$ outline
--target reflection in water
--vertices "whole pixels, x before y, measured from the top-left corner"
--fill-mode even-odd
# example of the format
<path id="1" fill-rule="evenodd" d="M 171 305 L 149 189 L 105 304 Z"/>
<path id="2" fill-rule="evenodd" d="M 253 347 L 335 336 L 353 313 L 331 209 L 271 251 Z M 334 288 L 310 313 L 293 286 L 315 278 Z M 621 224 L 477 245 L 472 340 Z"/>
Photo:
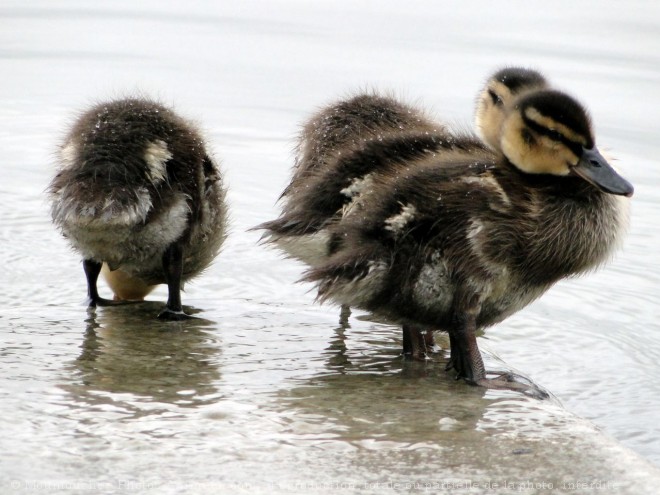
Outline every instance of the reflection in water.
<path id="1" fill-rule="evenodd" d="M 623 483 L 637 483 L 625 471 L 638 465 L 643 476 L 649 467 L 597 433 L 593 425 L 570 414 L 552 397 L 542 401 L 510 391 L 491 391 L 457 382 L 444 372 L 445 358 L 437 356 L 425 363 L 403 360 L 392 336 L 399 334 L 382 325 L 372 325 L 355 330 L 342 321 L 325 353 L 327 372 L 308 378 L 300 386 L 278 392 L 274 406 L 287 444 L 333 461 L 324 465 L 323 472 L 314 474 L 320 479 L 340 480 L 345 484 L 366 489 L 387 488 L 394 482 L 415 487 L 434 487 L 439 494 L 459 488 L 455 493 L 541 493 L 535 483 L 543 483 L 556 489 L 569 486 L 572 481 L 579 479 L 586 483 L 608 483 L 621 489 L 620 493 L 633 493 Z M 483 356 L 489 365 L 502 364 L 486 351 Z M 505 490 L 491 489 L 490 483 L 508 484 Z M 617 454 L 609 457 L 598 454 L 609 449 Z M 609 478 L 603 480 L 598 473 L 609 473 Z M 467 488 L 451 484 L 467 482 Z M 557 466 L 548 470 L 544 466 Z"/>
<path id="2" fill-rule="evenodd" d="M 217 362 L 219 350 L 212 337 L 207 331 L 215 323 L 199 318 L 194 318 L 181 322 L 163 322 L 152 317 L 162 305 L 154 302 L 99 309 L 89 308 L 86 327 L 80 355 L 72 364 L 74 384 L 64 386 L 68 391 L 85 402 L 97 402 L 110 394 L 128 394 L 132 401 L 171 404 L 183 407 L 193 407 L 210 403 L 217 399 L 217 391 L 213 384 L 220 378 Z"/>
<path id="3" fill-rule="evenodd" d="M 553 398 L 541 401 L 509 391 L 489 391 L 457 381 L 444 371 L 446 357 L 438 353 L 426 362 L 409 361 L 402 358 L 396 328 L 378 324 L 349 326 L 343 319 L 324 353 L 326 372 L 319 372 L 295 388 L 279 390 L 275 403 L 268 405 L 280 419 L 281 434 L 287 436 L 287 444 L 334 459 L 319 475 L 364 487 L 382 487 L 392 482 L 417 483 L 425 487 L 448 480 L 470 479 L 479 494 L 488 481 L 506 477 L 512 480 L 530 479 L 537 466 L 554 461 L 565 447 L 581 450 L 580 440 L 565 440 L 575 433 L 595 438 L 593 427 L 576 419 L 561 408 Z M 588 459 L 572 466 L 564 466 L 553 475 L 544 475 L 543 481 L 559 486 L 566 477 L 579 475 L 592 461 Z M 484 356 L 489 365 L 502 365 L 485 351 Z"/>
<path id="4" fill-rule="evenodd" d="M 373 371 L 377 368 L 386 369 L 391 367 L 389 360 L 378 360 L 374 362 L 366 362 L 359 357 L 360 363 L 351 361 L 346 345 L 346 332 L 350 327 L 350 309 L 342 307 L 340 315 L 339 326 L 335 330 L 335 336 L 327 350 L 328 367 L 342 374 L 347 373 L 349 368 L 356 372 L 362 369 L 366 371 Z M 417 376 L 421 373 L 437 373 L 444 370 L 444 379 L 452 380 L 455 374 L 452 370 L 447 371 L 446 367 L 449 360 L 449 337 L 446 332 L 436 331 L 433 338 L 435 345 L 427 350 L 427 362 L 413 362 L 400 354 L 401 344 L 397 343 L 399 351 L 398 356 L 403 365 L 401 372 L 403 376 Z M 512 370 L 500 360 L 491 358 L 484 358 L 488 376 L 504 375 L 521 387 L 517 392 L 536 399 L 547 399 L 556 401 L 555 397 L 547 390 L 531 381 L 528 377 Z M 390 334 L 395 335 L 400 331 L 398 326 L 387 325 L 375 315 L 369 314 L 362 314 L 356 319 L 374 323 L 380 323 L 381 328 L 394 329 Z M 365 344 L 364 353 L 369 358 L 372 354 L 370 346 L 377 345 L 373 332 L 368 332 L 368 338 L 361 338 L 361 343 Z M 461 380 L 457 383 L 465 385 L 465 381 Z M 483 335 L 483 329 L 478 335 Z"/>
<path id="5" fill-rule="evenodd" d="M 542 437 L 565 434 L 565 430 L 574 418 L 562 408 L 557 399 L 549 393 L 544 400 L 512 391 L 488 391 L 484 388 L 468 386 L 445 371 L 447 356 L 442 352 L 431 353 L 427 362 L 408 360 L 401 356 L 397 328 L 380 323 L 360 324 L 354 330 L 342 310 L 339 324 L 324 353 L 326 372 L 319 372 L 299 386 L 279 393 L 278 402 L 288 419 L 287 432 L 302 441 L 334 449 L 344 442 L 359 449 L 375 450 L 386 449 L 434 449 L 478 453 L 486 436 L 506 436 L 519 431 Z M 488 368 L 511 372 L 504 363 L 485 351 L 484 359 Z M 437 332 L 436 338 L 440 348 L 448 348 L 447 335 Z M 511 452 L 518 455 L 521 447 L 511 444 Z M 372 317 L 363 315 L 358 320 L 369 321 Z"/>
<path id="6" fill-rule="evenodd" d="M 463 435 L 461 443 L 465 446 L 469 436 L 474 436 L 477 423 L 483 415 L 489 403 L 484 397 L 485 392 L 481 389 L 456 385 L 443 376 L 443 372 L 435 369 L 422 368 L 418 362 L 403 372 L 376 376 L 371 373 L 340 375 L 328 375 L 312 379 L 307 384 L 282 393 L 281 404 L 288 412 L 290 432 L 308 440 L 314 440 L 316 436 L 368 449 L 377 449 L 380 444 L 384 448 L 440 448 L 451 447 L 457 433 Z"/>
<path id="7" fill-rule="evenodd" d="M 456 381 L 444 371 L 445 359 L 437 354 L 426 362 L 407 360 L 400 355 L 400 344 L 396 328 L 373 323 L 353 330 L 343 311 L 340 322 L 324 354 L 327 372 L 321 373 L 305 381 L 302 386 L 280 392 L 279 401 L 289 419 L 288 431 L 309 441 L 318 436 L 311 432 L 324 432 L 316 438 L 322 443 L 339 441 L 366 448 L 423 446 L 436 449 L 450 433 L 440 433 L 442 428 L 453 431 L 474 432 L 478 421 L 490 402 L 484 398 L 486 390 L 478 387 L 471 387 Z"/>
<path id="8" fill-rule="evenodd" d="M 0 31 L 6 74 L 0 81 L 7 96 L 0 119 L 4 164 L 0 198 L 0 251 L 4 259 L 0 393 L 0 429 L 5 430 L 0 451 L 1 479 L 113 482 L 103 493 L 310 493 L 318 490 L 295 488 L 290 481 L 375 482 L 469 478 L 475 481 L 545 480 L 560 475 L 573 482 L 595 472 L 606 480 L 646 480 L 658 472 L 611 444 L 603 444 L 603 436 L 553 404 L 510 393 L 486 392 L 454 381 L 443 369 L 446 356 L 437 353 L 428 364 L 401 361 L 400 329 L 355 317 L 332 333 L 338 313 L 314 306 L 308 288 L 293 284 L 303 269 L 258 246 L 246 229 L 272 216 L 277 195 L 289 177 L 291 139 L 298 123 L 318 104 L 365 84 L 422 99 L 443 118 L 471 121 L 472 93 L 484 76 L 501 63 L 529 65 L 546 71 L 560 87 L 587 99 L 600 124 L 599 139 L 620 158 L 619 167 L 637 183 L 630 237 L 617 262 L 594 276 L 560 285 L 530 309 L 485 334 L 493 350 L 506 349 L 507 361 L 558 393 L 569 409 L 589 418 L 656 463 L 660 460 L 657 380 L 660 344 L 657 320 L 659 281 L 657 211 L 660 199 L 654 113 L 647 110 L 657 97 L 660 78 L 658 2 L 607 2 L 607 9 L 593 9 L 597 2 L 564 2 L 552 14 L 524 3 L 514 13 L 492 2 L 459 3 L 451 10 L 426 5 L 418 10 L 393 1 L 379 3 L 378 13 L 369 2 L 331 3 L 280 1 L 277 9 L 245 9 L 244 3 L 118 2 L 93 13 L 79 0 L 63 5 L 42 1 L 2 6 L 13 26 Z M 72 110 L 105 95 L 142 89 L 191 111 L 210 132 L 228 175 L 234 229 L 218 262 L 191 289 L 190 296 L 211 320 L 164 324 L 153 319 L 163 304 L 80 311 L 82 270 L 50 223 L 42 200 L 54 144 Z M 535 489 L 398 489 L 382 486 L 364 489 L 364 493 L 545 493 Z M 656 493 L 660 474 L 644 486 L 597 491 L 601 493 Z M 146 482 L 129 491 L 117 483 L 128 480 Z M 210 21 L 192 31 L 190 20 L 196 16 Z M 487 351 L 490 370 L 503 366 Z M 218 480 L 262 486 L 220 485 Z M 587 18 L 596 29 L 579 29 Z M 551 493 L 577 493 L 557 486 Z M 10 493 L 0 479 L 0 493 Z M 324 493 L 343 492 L 330 486 Z"/>

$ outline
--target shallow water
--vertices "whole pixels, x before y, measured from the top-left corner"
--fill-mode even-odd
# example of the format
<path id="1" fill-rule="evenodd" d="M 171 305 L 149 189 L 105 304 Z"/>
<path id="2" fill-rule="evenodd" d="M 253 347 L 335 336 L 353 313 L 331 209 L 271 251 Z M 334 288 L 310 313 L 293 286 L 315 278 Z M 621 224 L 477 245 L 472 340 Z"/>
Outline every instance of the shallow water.
<path id="1" fill-rule="evenodd" d="M 458 492 L 483 493 L 488 480 L 567 482 L 586 468 L 582 454 L 603 445 L 575 443 L 580 434 L 597 435 L 592 425 L 574 418 L 574 412 L 655 464 L 660 466 L 660 327 L 660 266 L 656 220 L 660 197 L 654 112 L 660 102 L 660 3 L 554 2 L 552 12 L 519 2 L 443 6 L 434 2 L 260 2 L 113 2 L 112 6 L 75 1 L 15 1 L 0 5 L 0 62 L 2 66 L 0 128 L 4 173 L 0 188 L 0 253 L 5 261 L 0 316 L 0 446 L 0 482 L 15 491 L 199 493 L 328 492 L 341 488 L 371 491 L 416 491 L 392 484 L 452 479 Z M 260 235 L 245 229 L 277 215 L 275 201 L 287 181 L 293 139 L 300 123 L 313 109 L 352 90 L 367 87 L 389 90 L 427 106 L 444 120 L 469 127 L 474 96 L 488 72 L 504 64 L 530 65 L 544 70 L 554 83 L 583 99 L 592 111 L 600 146 L 619 159 L 615 165 L 636 185 L 630 234 L 622 252 L 606 269 L 581 279 L 563 282 L 527 309 L 487 332 L 480 340 L 491 368 L 516 368 L 558 398 L 542 402 L 510 393 L 489 393 L 454 382 L 443 370 L 443 355 L 424 365 L 400 361 L 400 331 L 357 313 L 340 326 L 338 307 L 316 305 L 309 286 L 295 283 L 304 267 L 256 244 Z M 161 287 L 145 305 L 89 310 L 82 305 L 85 289 L 81 264 L 50 224 L 43 192 L 53 172 L 53 151 L 75 113 L 95 100 L 138 91 L 156 96 L 202 124 L 227 174 L 233 231 L 220 258 L 204 276 L 189 285 L 183 299 L 199 318 L 179 325 L 154 321 L 166 295 Z M 458 487 L 467 476 L 481 486 Z"/>

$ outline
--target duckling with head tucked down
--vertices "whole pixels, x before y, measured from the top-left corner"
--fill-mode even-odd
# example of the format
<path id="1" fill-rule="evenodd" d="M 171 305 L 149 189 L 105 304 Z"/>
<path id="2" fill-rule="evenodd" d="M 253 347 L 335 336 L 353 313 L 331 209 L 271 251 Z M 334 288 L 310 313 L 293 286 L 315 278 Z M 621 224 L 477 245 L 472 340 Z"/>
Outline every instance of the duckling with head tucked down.
<path id="1" fill-rule="evenodd" d="M 313 116 L 304 125 L 297 144 L 297 153 L 291 181 L 280 197 L 283 211 L 277 220 L 264 223 L 254 228 L 266 230 L 265 237 L 293 257 L 311 265 L 324 261 L 327 255 L 325 226 L 341 217 L 343 211 L 359 198 L 361 192 L 367 188 L 370 175 L 382 165 L 381 160 L 368 163 L 345 163 L 341 156 L 349 150 L 362 147 L 373 140 L 389 141 L 390 137 L 409 131 L 421 134 L 432 134 L 434 138 L 445 137 L 444 127 L 433 122 L 420 111 L 391 97 L 372 93 L 363 93 L 330 105 Z"/>
<path id="2" fill-rule="evenodd" d="M 563 93 L 551 90 L 528 91 L 513 100 L 505 112 L 499 139 L 500 153 L 474 147 L 465 150 L 455 147 L 411 159 L 408 166 L 373 176 L 372 189 L 359 215 L 351 215 L 334 224 L 329 230 L 331 253 L 327 262 L 312 268 L 304 279 L 317 283 L 319 298 L 367 310 L 405 324 L 444 329 L 449 333 L 451 352 L 448 368 L 470 383 L 495 388 L 525 388 L 503 376 L 488 379 L 476 341 L 477 330 L 497 323 L 531 303 L 560 279 L 593 270 L 607 260 L 621 241 L 627 226 L 627 198 L 633 194 L 633 187 L 615 171 L 598 152 L 587 113 L 577 101 Z"/>
<path id="3" fill-rule="evenodd" d="M 329 106 L 315 115 L 304 126 L 298 142 L 298 153 L 292 179 L 282 195 L 283 211 L 279 218 L 256 227 L 266 230 L 265 238 L 293 257 L 313 266 L 324 263 L 331 251 L 328 229 L 347 215 L 359 212 L 371 189 L 374 175 L 399 168 L 406 169 L 418 158 L 443 150 L 487 150 L 476 137 L 464 134 L 451 133 L 446 127 L 429 119 L 424 112 L 389 97 L 375 94 L 361 94 Z M 515 96 L 543 84 L 545 79 L 537 72 L 520 68 L 507 68 L 498 71 L 490 77 L 478 100 L 475 120 L 485 137 L 499 133 L 505 110 Z M 403 328 L 403 354 L 418 359 L 426 359 L 426 349 L 433 346 L 433 333 L 406 323 Z M 497 143 L 487 142 L 492 148 L 497 148 Z"/>
<path id="4" fill-rule="evenodd" d="M 432 121 L 421 111 L 392 97 L 371 92 L 358 94 L 347 99 L 340 100 L 320 110 L 305 123 L 298 138 L 296 158 L 291 181 L 281 196 L 285 203 L 296 202 L 296 189 L 304 188 L 305 179 L 317 171 L 332 166 L 331 163 L 343 149 L 358 145 L 368 139 L 381 138 L 385 135 L 407 129 L 423 129 L 430 132 L 443 132 L 445 127 Z"/>
<path id="5" fill-rule="evenodd" d="M 225 238 L 226 220 L 225 190 L 219 169 L 209 155 L 202 137 L 194 125 L 160 104 L 144 99 L 130 98 L 96 105 L 81 116 L 66 137 L 59 153 L 59 170 L 49 187 L 52 218 L 76 251 L 82 255 L 90 306 L 113 304 L 98 295 L 97 280 L 102 268 L 116 299 L 142 300 L 157 284 L 167 283 L 169 294 L 166 308 L 158 317 L 177 321 L 187 317 L 181 306 L 180 291 L 184 282 L 201 273 L 217 255 Z"/>
<path id="6" fill-rule="evenodd" d="M 373 93 L 363 93 L 329 105 L 310 118 L 304 125 L 297 144 L 297 153 L 291 181 L 281 196 L 282 213 L 278 219 L 260 225 L 254 228 L 267 230 L 264 237 L 291 256 L 313 266 L 325 261 L 329 253 L 327 227 L 340 219 L 349 212 L 358 209 L 362 196 L 368 193 L 371 176 L 382 169 L 404 165 L 409 157 L 431 152 L 436 148 L 452 146 L 454 139 L 441 124 L 434 122 L 421 111 L 390 96 Z M 421 329 L 411 329 L 412 338 L 407 327 L 404 331 L 404 354 L 420 358 L 425 355 L 425 349 L 434 345 L 432 332 Z M 384 152 L 368 161 L 359 160 L 360 150 L 373 147 L 375 141 Z M 353 156 L 352 160 L 343 160 L 344 156 Z M 344 307 L 341 313 L 346 314 L 348 308 Z M 401 140 L 402 135 L 408 136 L 407 140 Z M 412 349 L 411 338 L 416 347 Z"/>

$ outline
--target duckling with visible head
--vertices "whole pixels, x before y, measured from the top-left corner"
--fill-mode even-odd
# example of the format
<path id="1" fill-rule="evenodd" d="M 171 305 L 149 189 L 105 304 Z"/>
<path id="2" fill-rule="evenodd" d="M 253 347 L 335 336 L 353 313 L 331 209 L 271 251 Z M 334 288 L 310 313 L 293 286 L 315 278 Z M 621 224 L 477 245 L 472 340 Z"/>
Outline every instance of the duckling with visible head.
<path id="1" fill-rule="evenodd" d="M 499 150 L 500 145 L 499 141 L 502 124 L 510 104 L 526 92 L 548 88 L 549 84 L 544 76 L 536 70 L 518 67 L 507 67 L 497 71 L 488 78 L 484 87 L 478 96 L 475 108 L 475 129 L 484 142 L 493 149 Z"/>
<path id="2" fill-rule="evenodd" d="M 365 93 L 340 101 L 321 110 L 304 125 L 297 144 L 297 154 L 291 181 L 280 197 L 284 204 L 282 213 L 277 220 L 264 223 L 254 228 L 266 230 L 265 237 L 293 257 L 313 266 L 327 259 L 328 249 L 324 227 L 335 222 L 360 203 L 362 193 L 368 190 L 372 174 L 398 166 L 408 167 L 411 159 L 438 150 L 457 149 L 478 149 L 484 147 L 474 137 L 450 131 L 446 126 L 430 120 L 423 111 L 384 95 Z M 475 117 L 475 124 L 486 144 L 495 150 L 499 149 L 499 136 L 505 111 L 512 100 L 527 91 L 547 86 L 545 78 L 538 71 L 516 67 L 508 67 L 497 71 L 488 80 L 477 101 Z"/>
<path id="3" fill-rule="evenodd" d="M 167 283 L 169 292 L 166 309 L 158 316 L 163 319 L 179 320 L 187 317 L 181 306 L 180 291 L 184 282 L 200 274 L 217 255 L 225 238 L 227 214 L 222 176 L 216 164 L 206 150 L 206 146 L 196 126 L 162 105 L 146 99 L 129 98 L 96 105 L 79 117 L 59 149 L 59 170 L 49 186 L 52 219 L 76 251 L 82 255 L 90 306 L 114 303 L 99 297 L 97 280 L 102 268 L 116 299 L 142 300 L 157 284 Z"/>
<path id="4" fill-rule="evenodd" d="M 558 280 L 593 270 L 605 262 L 620 243 L 627 227 L 627 199 L 634 189 L 598 154 L 588 114 L 576 100 L 558 91 L 542 90 L 523 93 L 510 104 L 501 127 L 499 142 L 500 153 L 478 148 L 463 150 L 455 148 L 426 155 L 404 170 L 374 175 L 371 192 L 359 215 L 352 215 L 333 225 L 329 233 L 332 252 L 327 262 L 309 270 L 304 280 L 318 284 L 318 298 L 361 308 L 406 324 L 445 329 L 449 334 L 451 351 L 448 367 L 469 383 L 495 388 L 527 388 L 502 376 L 488 379 L 476 341 L 476 330 L 498 323 L 539 297 Z"/>

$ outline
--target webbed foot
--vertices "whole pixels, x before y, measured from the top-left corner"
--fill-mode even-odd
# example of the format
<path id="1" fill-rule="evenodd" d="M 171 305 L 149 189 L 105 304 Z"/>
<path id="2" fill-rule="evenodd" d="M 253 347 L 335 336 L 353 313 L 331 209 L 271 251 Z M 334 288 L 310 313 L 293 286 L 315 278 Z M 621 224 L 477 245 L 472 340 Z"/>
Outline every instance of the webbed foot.
<path id="1" fill-rule="evenodd" d="M 99 297 L 94 298 L 88 298 L 86 302 L 89 307 L 99 307 L 116 306 L 130 304 L 134 304 L 139 303 L 144 301 L 132 300 L 112 300 Z"/>
<path id="2" fill-rule="evenodd" d="M 465 380 L 471 384 L 484 387 L 488 389 L 499 390 L 509 390 L 522 393 L 526 395 L 537 399 L 544 400 L 549 398 L 550 394 L 524 377 L 510 372 L 505 372 L 497 374 L 491 378 L 484 377 L 474 381 Z"/>
<path id="3" fill-rule="evenodd" d="M 484 387 L 490 389 L 511 390 L 541 399 L 549 398 L 549 394 L 524 377 L 509 372 L 499 373 L 487 373 L 477 344 L 476 335 L 477 328 L 476 321 L 476 316 L 479 312 L 479 301 L 477 296 L 468 292 L 462 298 L 458 298 L 460 311 L 455 312 L 453 328 L 449 328 L 450 346 L 450 357 L 445 370 L 456 370 L 456 380 L 463 379 L 469 384 Z M 488 379 L 489 374 L 494 377 Z"/>

